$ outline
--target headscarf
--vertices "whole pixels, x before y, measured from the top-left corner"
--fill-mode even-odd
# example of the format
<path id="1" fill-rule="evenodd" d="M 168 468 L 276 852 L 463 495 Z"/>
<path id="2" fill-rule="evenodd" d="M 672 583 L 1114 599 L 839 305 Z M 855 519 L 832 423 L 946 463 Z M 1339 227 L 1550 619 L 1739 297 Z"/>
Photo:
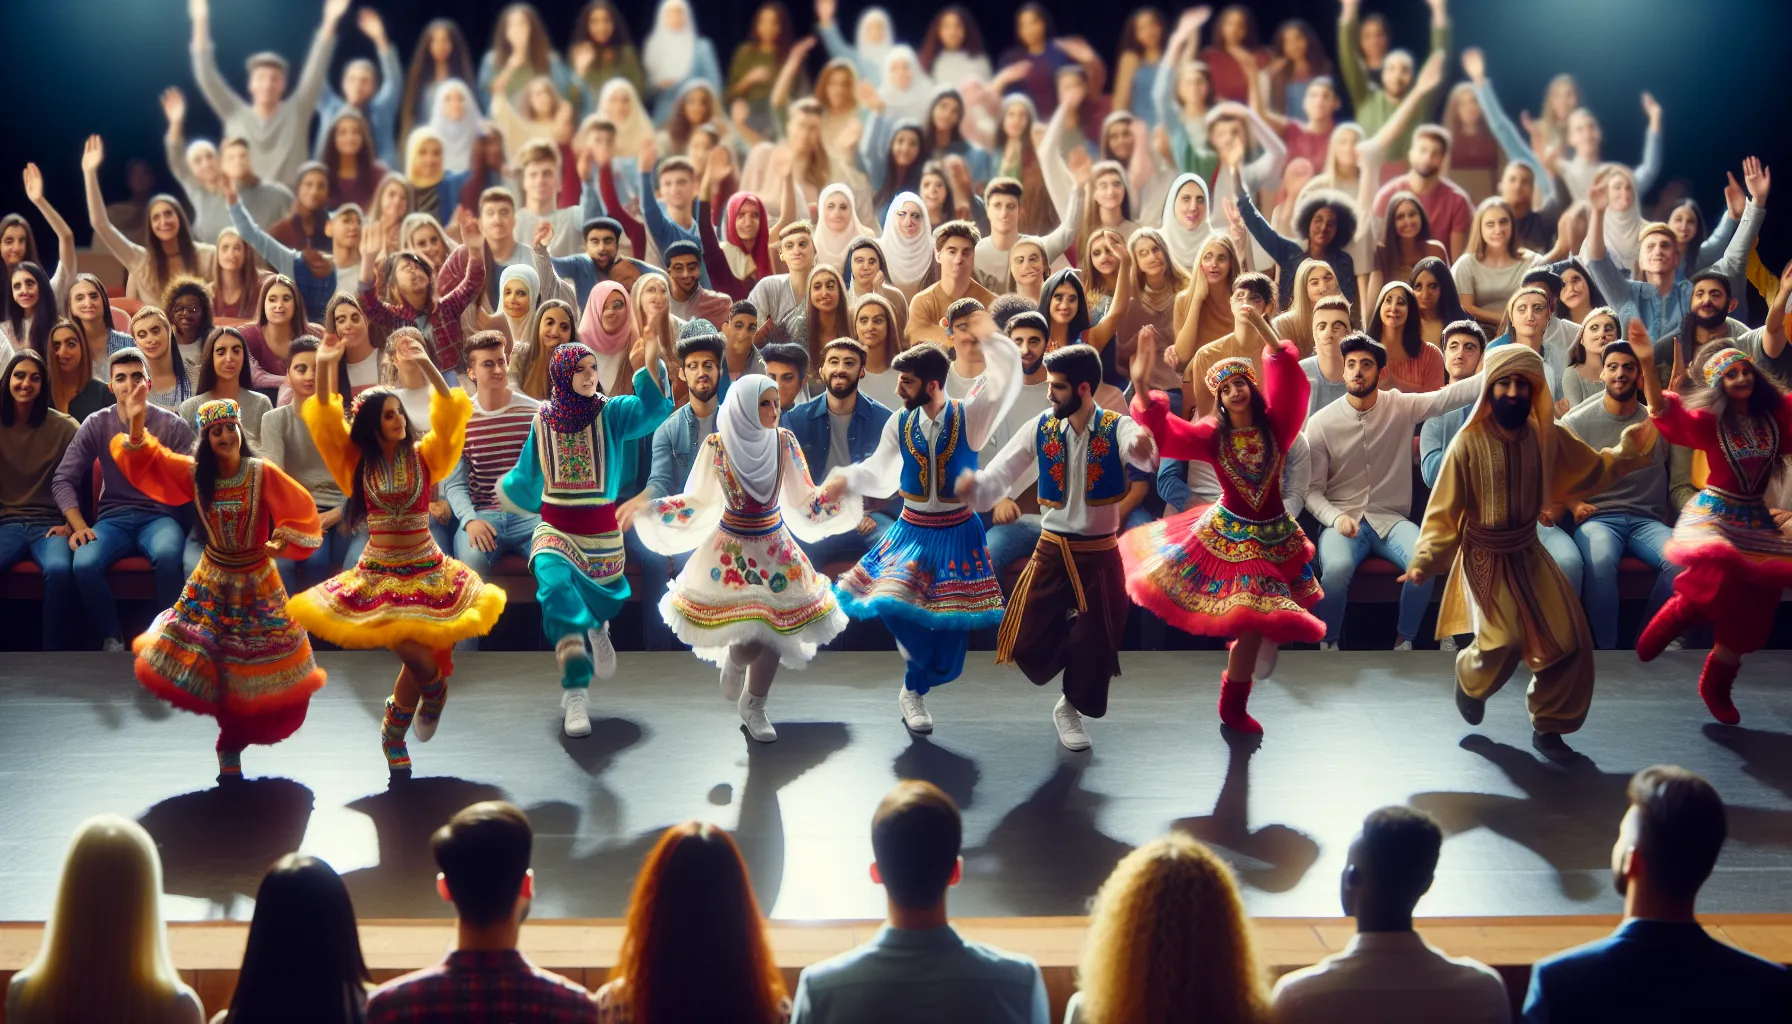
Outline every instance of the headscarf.
<path id="1" fill-rule="evenodd" d="M 861 13 L 856 23 L 854 45 L 862 61 L 868 66 L 882 68 L 888 55 L 895 47 L 895 28 L 889 15 L 882 7 L 868 7 Z M 884 40 L 880 43 L 872 43 L 867 40 L 867 24 L 873 20 L 881 21 L 884 26 Z M 920 70 L 918 60 L 915 67 Z"/>
<path id="2" fill-rule="evenodd" d="M 1634 174 L 1630 169 L 1618 164 L 1608 164 L 1601 171 L 1607 181 L 1613 176 L 1621 174 L 1630 181 L 1633 199 L 1628 209 L 1620 210 L 1608 206 L 1604 219 L 1604 238 L 1608 254 L 1618 266 L 1628 272 L 1635 268 L 1640 248 L 1640 235 L 1646 221 L 1640 209 L 1641 199 L 1636 190 Z"/>
<path id="3" fill-rule="evenodd" d="M 1482 389 L 1465 422 L 1465 428 L 1492 417 L 1492 389 L 1499 378 L 1516 373 L 1524 375 L 1530 384 L 1532 406 L 1530 416 L 1532 429 L 1536 432 L 1542 464 L 1542 478 L 1547 486 L 1552 479 L 1553 459 L 1556 449 L 1554 438 L 1555 421 L 1553 400 L 1541 355 L 1523 344 L 1508 344 L 1487 349 L 1482 367 L 1483 379 Z"/>
<path id="4" fill-rule="evenodd" d="M 634 316 L 627 289 L 614 280 L 605 280 L 598 283 L 589 294 L 578 328 L 578 341 L 595 353 L 607 356 L 626 355 L 633 340 Z M 620 294 L 625 302 L 623 326 L 616 332 L 607 332 L 603 329 L 601 312 L 612 294 Z M 557 351 L 570 347 L 570 343 L 560 347 Z"/>
<path id="5" fill-rule="evenodd" d="M 724 234 L 721 249 L 735 277 L 743 280 L 771 276 L 774 272 L 769 253 L 769 236 L 771 225 L 763 203 L 756 194 L 748 192 L 737 192 L 728 199 L 725 211 Z M 757 207 L 760 217 L 760 230 L 750 247 L 739 234 L 736 227 L 736 219 L 741 208 L 749 202 Z"/>
<path id="6" fill-rule="evenodd" d="M 826 186 L 821 192 L 817 202 L 813 238 L 817 263 L 827 263 L 839 267 L 852 240 L 863 232 L 857 218 L 856 199 L 850 187 L 837 181 Z M 849 211 L 849 222 L 843 231 L 827 227 L 825 209 L 829 195 L 836 193 L 845 197 Z"/>
<path id="7" fill-rule="evenodd" d="M 470 170 L 473 148 L 482 131 L 480 108 L 466 84 L 458 79 L 447 79 L 436 87 L 431 117 L 427 125 L 442 141 L 444 171 L 458 173 Z M 448 118 L 444 111 L 446 96 L 452 91 L 461 92 L 464 103 L 463 115 L 457 120 Z"/>
<path id="8" fill-rule="evenodd" d="M 509 329 L 509 335 L 513 345 L 528 341 L 536 318 L 535 314 L 539 308 L 540 296 L 539 278 L 531 265 L 517 264 L 505 268 L 500 277 L 500 298 L 498 312 L 504 319 Z M 503 307 L 502 299 L 503 287 L 513 280 L 521 280 L 528 289 L 530 310 L 521 320 L 512 318 Z"/>
<path id="9" fill-rule="evenodd" d="M 717 419 L 719 432 L 730 470 L 748 494 L 761 503 L 770 502 L 775 495 L 779 476 L 779 430 L 765 427 L 760 421 L 757 410 L 760 398 L 768 391 L 776 393 L 777 387 L 770 377 L 762 374 L 747 374 L 732 383 Z"/>
<path id="10" fill-rule="evenodd" d="M 417 155 L 423 143 L 433 140 L 443 145 L 445 162 L 447 150 L 446 144 L 438 133 L 427 124 L 415 128 L 410 134 L 406 142 L 405 176 L 415 190 L 427 190 L 440 183 L 446 173 L 439 175 L 430 180 L 421 179 L 416 173 L 416 165 Z"/>
<path id="11" fill-rule="evenodd" d="M 642 62 L 650 85 L 656 87 L 660 81 L 682 81 L 691 74 L 695 64 L 698 39 L 695 12 L 685 0 L 663 0 L 656 12 L 654 26 L 646 38 L 642 53 Z M 674 4 L 685 9 L 685 29 L 675 31 L 666 27 L 666 13 Z"/>
<path id="12" fill-rule="evenodd" d="M 549 362 L 550 398 L 539 406 L 539 413 L 544 423 L 556 433 L 575 433 L 586 429 L 600 414 L 605 401 L 601 393 L 588 396 L 578 393 L 573 386 L 573 378 L 581 361 L 587 357 L 595 357 L 595 353 L 584 345 L 576 342 L 568 342 L 555 349 Z"/>
<path id="13" fill-rule="evenodd" d="M 615 122 L 615 151 L 620 154 L 631 155 L 638 153 L 646 141 L 654 138 L 654 129 L 638 92 L 628 79 L 616 76 L 605 83 L 599 94 L 596 106 L 598 114 L 608 120 L 607 103 L 610 96 L 617 91 L 627 92 L 630 102 L 631 115 L 625 121 Z"/>
<path id="14" fill-rule="evenodd" d="M 890 48 L 882 62 L 883 73 L 879 93 L 885 104 L 885 115 L 895 119 L 909 119 L 923 123 L 933 100 L 933 84 L 913 49 L 902 43 Z M 890 69 L 897 61 L 906 61 L 912 69 L 910 85 L 907 89 L 899 89 L 893 84 Z"/>
<path id="15" fill-rule="evenodd" d="M 892 283 L 901 288 L 911 286 L 925 278 L 935 263 L 932 227 L 924 201 L 915 192 L 905 191 L 897 194 L 891 202 L 885 217 L 880 243 Z M 911 203 L 921 212 L 922 230 L 914 239 L 903 238 L 896 225 L 896 213 L 906 203 Z"/>
<path id="16" fill-rule="evenodd" d="M 1174 180 L 1166 196 L 1162 214 L 1160 230 L 1164 238 L 1171 256 L 1180 267 L 1191 273 L 1195 272 L 1202 244 L 1211 234 L 1211 194 L 1206 184 L 1196 173 L 1185 172 Z M 1207 199 L 1208 218 L 1192 229 L 1185 226 L 1175 215 L 1176 198 L 1184 186 L 1191 183 L 1200 189 L 1202 196 Z"/>

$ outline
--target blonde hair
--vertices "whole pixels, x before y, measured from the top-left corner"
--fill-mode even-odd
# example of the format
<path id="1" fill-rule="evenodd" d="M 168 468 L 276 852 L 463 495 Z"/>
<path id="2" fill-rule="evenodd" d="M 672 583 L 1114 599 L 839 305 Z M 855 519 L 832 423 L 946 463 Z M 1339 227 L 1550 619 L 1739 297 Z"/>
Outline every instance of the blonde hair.
<path id="1" fill-rule="evenodd" d="M 1519 246 L 1517 234 L 1517 217 L 1511 206 L 1501 196 L 1495 195 L 1482 200 L 1473 213 L 1467 249 L 1475 261 L 1484 261 L 1488 251 L 1488 244 L 1483 235 L 1482 222 L 1488 212 L 1498 210 L 1505 212 L 1510 224 L 1505 253 L 1511 258 L 1520 260 L 1535 256 L 1531 251 Z"/>
<path id="2" fill-rule="evenodd" d="M 158 903 L 162 888 L 162 872 L 154 841 L 139 824 L 116 815 L 106 814 L 88 819 L 74 833 L 63 866 L 56 902 L 37 958 L 20 974 L 13 991 L 16 1020 L 150 1022 L 174 1018 L 177 998 L 197 999 L 179 977 L 170 959 Z"/>
<path id="3" fill-rule="evenodd" d="M 1184 834 L 1173 833 L 1145 844 L 1122 859 L 1095 896 L 1079 972 L 1084 1019 L 1091 1024 L 1196 1021 L 1215 1024 L 1254 1024 L 1269 1021 L 1269 1004 L 1250 929 L 1230 869 L 1206 847 Z"/>
<path id="4" fill-rule="evenodd" d="M 1332 270 L 1331 266 L 1323 261 L 1309 258 L 1299 264 L 1293 280 L 1290 306 L 1272 320 L 1272 327 L 1277 336 L 1293 341 L 1303 356 L 1314 354 L 1312 322 L 1318 301 L 1308 297 L 1308 280 L 1311 273 L 1318 269 Z"/>

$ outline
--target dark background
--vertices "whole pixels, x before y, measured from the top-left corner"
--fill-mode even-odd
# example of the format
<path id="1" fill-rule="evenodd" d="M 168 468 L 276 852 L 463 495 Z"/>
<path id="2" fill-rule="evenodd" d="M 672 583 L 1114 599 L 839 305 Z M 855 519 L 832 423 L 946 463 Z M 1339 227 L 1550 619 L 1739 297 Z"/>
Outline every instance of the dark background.
<path id="1" fill-rule="evenodd" d="M 1488 54 L 1490 74 L 1515 121 L 1519 109 L 1537 110 L 1549 77 L 1571 71 L 1605 131 L 1604 156 L 1631 164 L 1640 159 L 1644 118 L 1638 97 L 1647 88 L 1664 104 L 1664 184 L 1683 178 L 1707 211 L 1721 210 L 1724 174 L 1752 152 L 1782 172 L 1777 208 L 1792 205 L 1792 144 L 1782 112 L 1792 51 L 1792 4 L 1784 0 L 1452 0 L 1456 50 L 1479 44 Z M 160 156 L 165 123 L 156 97 L 169 84 L 188 92 L 188 137 L 216 137 L 216 121 L 192 82 L 188 53 L 190 31 L 184 0 L 0 0 L 0 37 L 8 55 L 0 67 L 7 160 L 0 161 L 0 210 L 24 211 L 36 223 L 40 244 L 50 236 L 23 195 L 18 172 L 27 160 L 42 166 L 49 198 L 88 240 L 78 160 L 84 136 L 99 131 L 109 145 L 101 182 L 109 199 L 122 198 L 124 162 L 133 155 L 149 159 L 163 190 L 178 191 Z M 242 61 L 252 51 L 271 48 L 288 56 L 296 75 L 321 11 L 321 0 L 213 0 L 213 34 L 225 78 L 244 92 Z M 422 25 L 437 15 L 458 20 L 477 55 L 488 47 L 500 3 L 457 0 L 411 3 L 375 2 L 406 65 Z M 1125 4 L 1048 2 L 1062 34 L 1083 35 L 1111 65 Z M 700 32 L 713 39 L 724 70 L 756 4 L 693 0 Z M 1334 54 L 1337 5 L 1329 0 L 1267 0 L 1250 5 L 1264 37 L 1285 17 L 1302 16 L 1315 24 Z M 1422 0 L 1369 0 L 1364 9 L 1388 16 L 1396 44 L 1424 55 L 1430 14 Z M 992 56 L 1011 41 L 1014 4 L 971 0 Z M 1759 250 L 1774 269 L 1792 255 L 1792 214 L 1769 216 Z M 888 3 L 900 37 L 918 48 L 928 21 L 941 4 Z M 563 48 L 581 0 L 537 0 L 556 47 Z M 349 12 L 341 24 L 332 82 L 344 61 L 373 53 Z M 645 0 L 619 0 L 639 42 L 651 27 L 653 5 Z M 861 5 L 842 4 L 840 19 L 849 38 Z M 811 26 L 811 7 L 791 5 L 799 32 Z M 1461 80 L 1460 66 L 1452 59 L 1449 81 Z"/>

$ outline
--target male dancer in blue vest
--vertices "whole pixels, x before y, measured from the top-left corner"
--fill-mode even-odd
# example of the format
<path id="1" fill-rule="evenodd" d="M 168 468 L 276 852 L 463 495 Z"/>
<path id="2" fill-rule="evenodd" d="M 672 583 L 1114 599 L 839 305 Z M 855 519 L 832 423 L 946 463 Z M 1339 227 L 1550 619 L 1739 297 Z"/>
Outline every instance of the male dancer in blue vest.
<path id="1" fill-rule="evenodd" d="M 957 481 L 955 493 L 975 507 L 998 500 L 1015 485 L 1037 477 L 1037 498 L 1043 511 L 1041 537 L 1010 597 L 998 636 L 997 663 L 1013 661 L 1034 684 L 1042 686 L 1062 675 L 1062 692 L 1052 717 L 1062 745 L 1077 752 L 1092 745 L 1081 718 L 1105 715 L 1110 679 L 1121 672 L 1117 654 L 1130 605 L 1116 535 L 1124 520 L 1120 504 L 1128 490 L 1127 462 L 1145 472 L 1154 469 L 1156 454 L 1153 435 L 1122 413 L 1098 407 L 1092 397 L 1103 381 L 1099 352 L 1086 344 L 1074 344 L 1049 353 L 1044 358 L 1051 407 L 1024 430 L 1019 429 L 983 471 L 965 470 Z"/>
<path id="2" fill-rule="evenodd" d="M 967 298 L 953 302 L 939 325 L 960 342 L 980 341 L 986 370 L 962 401 L 949 398 L 944 388 L 950 362 L 945 350 L 929 343 L 906 350 L 890 362 L 905 410 L 887 421 L 877 448 L 866 461 L 833 470 L 822 491 L 830 501 L 847 491 L 878 500 L 899 489 L 904 499 L 903 514 L 878 545 L 834 584 L 842 610 L 855 619 L 882 618 L 908 664 L 898 703 L 908 729 L 929 734 L 934 724 L 923 697 L 931 688 L 952 681 L 961 673 L 971 630 L 996 626 L 1002 619 L 1001 591 L 981 523 L 971 505 L 953 489 L 961 474 L 977 467 L 977 453 L 987 444 L 1019 392 L 1020 350 L 1001 334 L 980 302 Z"/>

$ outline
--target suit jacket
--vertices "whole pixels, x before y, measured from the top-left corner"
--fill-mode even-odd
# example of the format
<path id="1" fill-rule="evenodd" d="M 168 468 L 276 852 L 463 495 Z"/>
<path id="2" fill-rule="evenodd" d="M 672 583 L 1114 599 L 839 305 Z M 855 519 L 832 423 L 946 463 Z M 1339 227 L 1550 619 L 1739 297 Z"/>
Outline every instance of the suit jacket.
<path id="1" fill-rule="evenodd" d="M 831 435 L 826 391 L 816 397 L 796 405 L 782 415 L 781 425 L 792 432 L 803 452 L 813 478 L 820 483 L 834 466 L 828 464 Z M 851 458 L 854 463 L 867 459 L 876 449 L 886 422 L 892 414 L 891 409 L 860 392 L 849 421 L 848 442 Z"/>
<path id="2" fill-rule="evenodd" d="M 1792 971 L 1714 940 L 1698 924 L 1632 919 L 1606 938 L 1563 952 L 1538 963 L 1533 970 L 1523 1012 L 1526 1024 L 1621 1022 L 1631 1024 L 1702 1021 L 1759 1021 L 1792 1019 Z"/>

